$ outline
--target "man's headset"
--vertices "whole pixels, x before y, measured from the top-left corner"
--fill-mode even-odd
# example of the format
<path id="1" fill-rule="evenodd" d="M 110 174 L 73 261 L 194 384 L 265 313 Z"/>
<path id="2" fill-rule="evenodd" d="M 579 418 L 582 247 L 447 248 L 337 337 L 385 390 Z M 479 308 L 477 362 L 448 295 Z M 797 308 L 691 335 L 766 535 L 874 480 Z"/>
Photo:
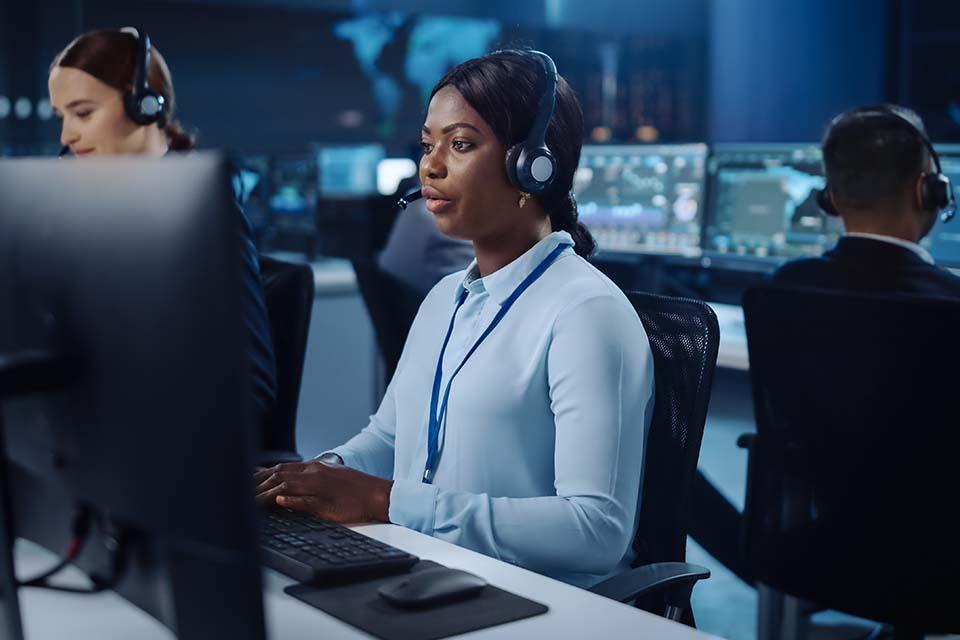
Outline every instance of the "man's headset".
<path id="1" fill-rule="evenodd" d="M 543 193 L 552 186 L 557 172 L 557 160 L 546 144 L 546 133 L 555 108 L 558 74 L 554 61 L 545 53 L 533 50 L 523 52 L 534 57 L 539 61 L 542 71 L 539 84 L 543 87 L 536 116 L 526 139 L 522 142 L 510 147 L 505 156 L 506 173 L 512 185 L 527 193 Z M 397 205 L 405 210 L 408 204 L 423 197 L 418 188 L 399 199 Z"/>
<path id="2" fill-rule="evenodd" d="M 831 128 L 842 119 L 849 117 L 869 117 L 886 118 L 900 126 L 906 124 L 910 131 L 916 134 L 930 154 L 934 162 L 935 173 L 923 172 L 921 182 L 921 207 L 927 211 L 939 211 L 942 223 L 950 221 L 956 213 L 956 205 L 950 178 L 943 174 L 939 157 L 927 135 L 908 118 L 894 107 L 879 106 L 843 114 L 833 121 Z M 817 191 L 816 201 L 821 210 L 832 216 L 840 216 L 830 197 L 830 188 L 828 184 L 822 189 Z"/>
<path id="3" fill-rule="evenodd" d="M 151 41 L 149 36 L 145 31 L 130 27 L 124 27 L 120 31 L 134 36 L 138 42 L 138 47 L 134 80 L 132 88 L 124 97 L 124 107 L 126 115 L 134 122 L 139 125 L 146 126 L 158 123 L 162 126 L 166 123 L 166 102 L 164 97 L 151 89 L 149 85 L 149 72 L 151 57 Z M 69 146 L 63 146 L 58 157 L 62 157 L 70 153 Z"/>

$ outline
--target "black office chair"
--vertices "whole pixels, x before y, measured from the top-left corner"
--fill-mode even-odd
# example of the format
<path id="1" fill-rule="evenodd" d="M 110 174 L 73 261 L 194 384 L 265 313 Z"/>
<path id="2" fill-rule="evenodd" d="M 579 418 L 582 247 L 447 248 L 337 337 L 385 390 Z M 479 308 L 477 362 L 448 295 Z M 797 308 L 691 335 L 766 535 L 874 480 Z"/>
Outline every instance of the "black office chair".
<path id="1" fill-rule="evenodd" d="M 278 463 L 301 460 L 296 445 L 297 410 L 314 297 L 314 276 L 310 265 L 290 263 L 268 257 L 260 256 L 260 271 L 273 342 L 276 365 L 277 397 L 275 407 L 264 426 L 259 463 L 265 466 Z"/>
<path id="2" fill-rule="evenodd" d="M 923 632 L 960 632 L 960 555 L 954 547 L 960 527 L 960 488 L 956 462 L 960 444 L 960 405 L 957 400 L 956 379 L 960 356 L 960 302 L 899 294 L 882 296 L 767 287 L 749 289 L 743 300 L 758 434 L 740 437 L 749 451 L 748 482 L 742 549 L 761 590 L 758 638 L 805 637 L 808 613 L 824 607 L 893 625 L 897 637 L 920 638 Z"/>
<path id="3" fill-rule="evenodd" d="M 356 275 L 359 290 L 371 320 L 379 349 L 383 358 L 385 369 L 385 379 L 389 382 L 395 371 L 409 331 L 424 296 L 414 289 L 404 284 L 384 271 L 375 262 L 364 260 L 353 260 L 352 264 Z"/>
<path id="4" fill-rule="evenodd" d="M 690 597 L 696 581 L 710 577 L 709 569 L 685 563 L 688 508 L 688 500 L 697 465 L 719 344 L 719 329 L 716 316 L 709 306 L 699 301 L 642 293 L 627 293 L 646 331 L 653 355 L 655 374 L 655 404 L 648 437 L 638 525 L 633 544 L 636 556 L 633 569 L 594 586 L 591 591 L 694 626 Z"/>

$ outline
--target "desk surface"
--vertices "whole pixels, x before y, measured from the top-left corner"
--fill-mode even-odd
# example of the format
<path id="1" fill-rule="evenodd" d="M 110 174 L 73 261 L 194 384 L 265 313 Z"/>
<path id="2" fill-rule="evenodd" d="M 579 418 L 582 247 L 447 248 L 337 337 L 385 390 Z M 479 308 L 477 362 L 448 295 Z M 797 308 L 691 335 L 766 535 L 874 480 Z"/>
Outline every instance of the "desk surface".
<path id="1" fill-rule="evenodd" d="M 314 272 L 315 292 L 317 296 L 324 296 L 352 294 L 357 292 L 357 281 L 350 261 L 336 258 L 322 258 L 309 263 Z M 293 263 L 305 263 L 304 255 L 292 252 L 275 251 L 265 254 L 271 257 Z"/>
<path id="2" fill-rule="evenodd" d="M 349 261 L 337 259 L 327 259 L 322 261 L 311 263 L 314 274 L 316 296 L 323 296 L 353 294 L 357 293 L 357 280 L 352 266 Z"/>
<path id="3" fill-rule="evenodd" d="M 717 315 L 720 328 L 720 342 L 717 363 L 718 367 L 734 369 L 745 371 L 749 369 L 749 364 L 742 306 L 710 302 L 708 303 Z M 331 258 L 318 261 L 310 264 L 314 271 L 316 296 L 320 297 L 353 294 L 357 291 L 356 277 L 349 261 Z M 276 258 L 296 262 L 302 262 L 302 256 L 291 254 L 277 252 L 269 254 Z"/>
<path id="4" fill-rule="evenodd" d="M 720 330 L 720 342 L 716 366 L 747 371 L 749 368 L 749 361 L 745 331 L 743 310 L 741 306 L 711 302 L 707 302 L 716 314 Z"/>
<path id="5" fill-rule="evenodd" d="M 662 640 L 694 640 L 714 637 L 659 617 L 526 570 L 396 525 L 362 525 L 354 528 L 367 535 L 427 559 L 475 573 L 495 585 L 550 606 L 547 614 L 458 636 L 475 639 L 584 638 L 611 638 L 644 637 Z M 27 640 L 44 640 L 67 637 L 73 640 L 100 640 L 106 638 L 136 638 L 140 640 L 172 640 L 173 634 L 159 623 L 112 592 L 82 596 L 21 588 L 20 599 Z M 269 638 L 287 640 L 369 638 L 367 634 L 283 593 L 283 588 L 295 582 L 280 573 L 266 569 L 264 576 L 264 599 Z M 40 547 L 21 540 L 14 551 L 19 574 L 28 575 L 48 566 L 53 556 Z M 79 572 L 72 570 L 73 575 L 65 576 L 67 581 L 78 578 Z"/>

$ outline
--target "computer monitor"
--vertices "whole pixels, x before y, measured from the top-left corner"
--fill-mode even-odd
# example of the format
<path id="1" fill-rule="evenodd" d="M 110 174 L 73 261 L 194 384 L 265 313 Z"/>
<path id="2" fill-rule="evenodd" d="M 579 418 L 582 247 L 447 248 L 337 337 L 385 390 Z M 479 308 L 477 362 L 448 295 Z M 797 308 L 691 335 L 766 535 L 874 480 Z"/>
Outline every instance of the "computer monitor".
<path id="1" fill-rule="evenodd" d="M 708 186 L 707 220 L 704 249 L 708 256 L 723 256 L 776 263 L 799 257 L 818 256 L 825 250 L 833 246 L 843 230 L 841 220 L 822 213 L 816 203 L 814 190 L 824 187 L 821 150 L 815 143 L 803 144 L 716 145 L 707 166 Z"/>
<path id="2" fill-rule="evenodd" d="M 270 208 L 275 213 L 290 218 L 312 219 L 317 199 L 317 164 L 311 154 L 278 156 L 273 158 L 271 164 L 270 197 Z"/>
<path id="3" fill-rule="evenodd" d="M 937 264 L 955 268 L 960 267 L 960 215 L 956 215 L 954 219 L 946 223 L 938 218 L 932 230 L 920 243 L 930 252 Z M 940 157 L 942 172 L 951 179 L 955 196 L 960 195 L 960 144 L 948 145 L 944 144 L 935 146 Z"/>
<path id="4" fill-rule="evenodd" d="M 323 199 L 346 199 L 367 197 L 378 193 L 377 176 L 378 163 L 386 158 L 384 146 L 377 144 L 363 144 L 359 145 L 317 146 L 317 157 L 319 196 Z"/>
<path id="5" fill-rule="evenodd" d="M 13 557 L 15 534 L 7 524 L 12 517 L 9 492 L 6 480 L 5 463 L 0 456 L 0 636 L 14 640 L 23 640 L 23 630 L 19 604 L 17 579 Z M 0 413 L 0 455 L 4 451 L 2 415 Z M 4 366 L 4 362 L 0 360 L 0 367 Z"/>
<path id="6" fill-rule="evenodd" d="M 291 251 L 312 256 L 318 231 L 316 219 L 317 205 L 317 165 L 314 153 L 305 153 L 274 156 L 270 162 L 270 178 L 267 188 L 268 196 L 269 226 L 258 234 L 259 247 L 275 251 Z"/>
<path id="7" fill-rule="evenodd" d="M 215 155 L 192 154 L 159 159 L 0 160 L 0 424 L 5 451 L 0 456 L 0 492 L 10 498 L 3 506 L 5 534 L 29 539 L 60 555 L 73 531 L 72 519 L 84 510 L 91 515 L 89 532 L 74 564 L 171 628 L 179 638 L 264 638 L 257 516 L 251 484 L 256 437 L 251 408 L 252 383 L 244 354 L 247 337 L 242 321 L 239 227 L 225 161 Z M 7 599 L 4 611 L 14 611 L 16 603 Z"/>
<path id="8" fill-rule="evenodd" d="M 597 240 L 599 250 L 604 253 L 627 253 L 670 254 L 696 257 L 701 253 L 700 241 L 702 208 L 701 203 L 707 148 L 704 144 L 679 145 L 636 145 L 584 146 L 574 181 L 574 192 L 577 199 L 580 218 Z"/>
<path id="9" fill-rule="evenodd" d="M 418 175 L 418 164 L 413 159 L 402 157 L 389 157 L 381 160 L 377 163 L 376 172 L 377 192 L 383 196 L 392 196 L 399 193 L 401 184 Z"/>
<path id="10" fill-rule="evenodd" d="M 268 229 L 272 222 L 271 207 L 271 159 L 268 155 L 252 154 L 233 155 L 230 159 L 234 166 L 231 182 L 237 200 L 243 208 L 254 234 L 259 235 Z"/>

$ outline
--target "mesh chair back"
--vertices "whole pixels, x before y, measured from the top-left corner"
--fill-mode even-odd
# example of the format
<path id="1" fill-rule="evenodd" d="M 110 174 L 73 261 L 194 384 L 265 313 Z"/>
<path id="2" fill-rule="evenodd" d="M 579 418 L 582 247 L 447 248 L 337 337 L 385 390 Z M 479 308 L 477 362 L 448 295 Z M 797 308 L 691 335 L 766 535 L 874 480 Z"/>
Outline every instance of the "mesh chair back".
<path id="1" fill-rule="evenodd" d="M 295 264 L 261 256 L 260 261 L 261 278 L 272 335 L 276 365 L 277 387 L 277 400 L 273 411 L 264 428 L 262 446 L 265 450 L 296 452 L 296 432 L 297 410 L 309 329 L 314 299 L 314 278 L 312 268 L 305 264 Z"/>
<path id="2" fill-rule="evenodd" d="M 655 405 L 648 437 L 638 525 L 633 545 L 637 555 L 635 566 L 657 562 L 685 560 L 688 498 L 696 470 L 719 344 L 719 329 L 716 316 L 709 306 L 700 301 L 642 293 L 627 293 L 645 328 L 652 351 L 655 371 Z"/>
<path id="3" fill-rule="evenodd" d="M 946 593 L 957 594 L 960 560 L 951 545 L 960 529 L 957 453 L 960 449 L 960 412 L 954 378 L 960 359 L 960 302 L 898 294 L 882 296 L 766 287 L 751 288 L 743 298 L 758 434 L 751 453 L 744 551 L 757 579 L 781 591 L 857 615 L 900 624 L 934 624 L 927 629 L 936 631 L 948 610 L 959 621 L 957 603 L 947 606 Z"/>

